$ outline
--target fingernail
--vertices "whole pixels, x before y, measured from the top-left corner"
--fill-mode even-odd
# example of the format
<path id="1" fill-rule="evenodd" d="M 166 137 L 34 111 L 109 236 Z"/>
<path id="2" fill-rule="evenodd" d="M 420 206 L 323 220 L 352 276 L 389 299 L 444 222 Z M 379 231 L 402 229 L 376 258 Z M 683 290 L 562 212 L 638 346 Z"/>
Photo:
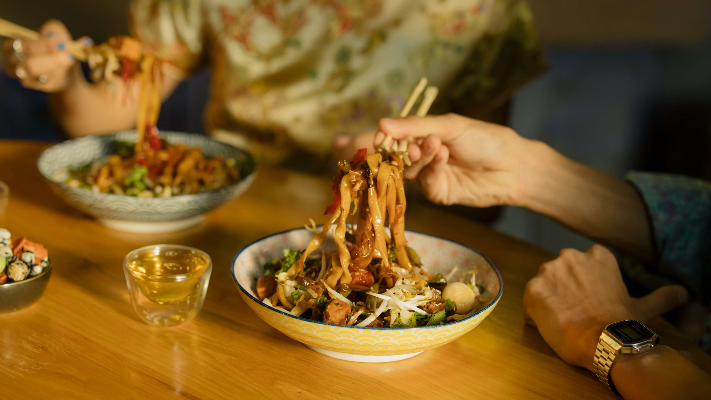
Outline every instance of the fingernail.
<path id="1" fill-rule="evenodd" d="M 66 43 L 64 42 L 60 42 L 57 44 L 57 48 L 60 50 L 65 50 L 66 48 Z"/>
<path id="2" fill-rule="evenodd" d="M 55 32 L 51 31 L 47 32 L 46 32 L 44 36 L 47 38 L 51 38 L 55 36 Z"/>
<path id="3" fill-rule="evenodd" d="M 71 62 L 75 61 L 75 57 L 73 55 L 69 54 L 68 55 L 67 54 L 68 58 Z"/>
<path id="4" fill-rule="evenodd" d="M 94 45 L 94 42 L 92 38 L 87 38 L 83 40 L 84 47 L 89 47 Z"/>

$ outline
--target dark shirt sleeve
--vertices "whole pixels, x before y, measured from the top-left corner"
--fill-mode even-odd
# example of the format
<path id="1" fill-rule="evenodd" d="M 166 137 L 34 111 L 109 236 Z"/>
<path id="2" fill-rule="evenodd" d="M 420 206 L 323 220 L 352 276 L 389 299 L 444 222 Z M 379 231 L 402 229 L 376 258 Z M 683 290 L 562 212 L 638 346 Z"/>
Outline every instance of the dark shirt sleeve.
<path id="1" fill-rule="evenodd" d="M 704 304 L 708 304 L 711 294 L 708 289 L 711 282 L 711 183 L 701 180 L 675 175 L 632 172 L 627 175 L 627 179 L 639 192 L 647 208 L 656 250 L 658 272 L 683 284 Z"/>

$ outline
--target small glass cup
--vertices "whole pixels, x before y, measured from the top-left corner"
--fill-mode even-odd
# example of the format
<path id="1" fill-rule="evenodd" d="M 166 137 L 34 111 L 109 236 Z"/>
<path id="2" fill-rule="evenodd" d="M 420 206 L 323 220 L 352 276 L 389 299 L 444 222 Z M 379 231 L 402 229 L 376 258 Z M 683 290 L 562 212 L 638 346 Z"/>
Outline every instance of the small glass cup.
<path id="1" fill-rule="evenodd" d="M 10 193 L 10 189 L 4 182 L 0 181 L 0 227 L 5 227 L 5 218 L 6 210 L 8 205 Z"/>
<path id="2" fill-rule="evenodd" d="M 175 326 L 191 319 L 201 310 L 207 290 L 212 268 L 212 262 L 208 254 L 200 250 L 185 246 L 163 244 L 143 247 L 130 252 L 124 259 L 124 271 L 132 303 L 137 314 L 148 324 L 159 326 Z"/>

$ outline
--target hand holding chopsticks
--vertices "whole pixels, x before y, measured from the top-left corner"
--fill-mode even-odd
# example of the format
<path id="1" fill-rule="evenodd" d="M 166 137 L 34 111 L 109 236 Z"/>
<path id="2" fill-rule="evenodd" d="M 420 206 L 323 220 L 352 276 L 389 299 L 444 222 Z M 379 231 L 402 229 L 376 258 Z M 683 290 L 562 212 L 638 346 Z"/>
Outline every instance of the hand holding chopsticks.
<path id="1" fill-rule="evenodd" d="M 14 39 L 37 40 L 41 39 L 40 33 L 13 23 L 4 19 L 0 18 L 0 36 L 2 36 Z M 71 41 L 66 42 L 66 49 L 72 56 L 81 61 L 86 60 L 87 54 L 83 45 L 79 42 L 70 40 Z"/>
<path id="2" fill-rule="evenodd" d="M 399 116 L 401 118 L 406 117 L 410 112 L 417 100 L 424 91 L 424 96 L 417 110 L 416 115 L 421 117 L 426 115 L 438 94 L 438 88 L 433 86 L 427 87 L 427 79 L 423 76 L 419 81 L 415 88 L 408 98 Z M 409 138 L 402 139 L 399 143 L 393 139 L 393 137 L 387 134 L 377 150 L 382 151 L 393 151 L 402 156 L 407 166 L 412 166 L 407 150 L 410 140 Z"/>

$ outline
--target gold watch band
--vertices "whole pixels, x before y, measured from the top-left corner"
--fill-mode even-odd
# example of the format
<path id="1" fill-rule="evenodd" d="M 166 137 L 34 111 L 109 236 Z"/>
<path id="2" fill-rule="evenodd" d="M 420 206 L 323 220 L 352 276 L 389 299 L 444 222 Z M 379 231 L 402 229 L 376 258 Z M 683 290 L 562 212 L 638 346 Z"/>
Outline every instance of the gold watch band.
<path id="1" fill-rule="evenodd" d="M 615 387 L 610 375 L 611 368 L 619 352 L 619 348 L 617 349 L 612 348 L 602 337 L 597 346 L 594 358 L 594 371 L 600 381 L 604 384 L 614 393 L 619 396 L 620 394 Z"/>

